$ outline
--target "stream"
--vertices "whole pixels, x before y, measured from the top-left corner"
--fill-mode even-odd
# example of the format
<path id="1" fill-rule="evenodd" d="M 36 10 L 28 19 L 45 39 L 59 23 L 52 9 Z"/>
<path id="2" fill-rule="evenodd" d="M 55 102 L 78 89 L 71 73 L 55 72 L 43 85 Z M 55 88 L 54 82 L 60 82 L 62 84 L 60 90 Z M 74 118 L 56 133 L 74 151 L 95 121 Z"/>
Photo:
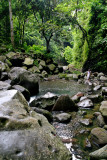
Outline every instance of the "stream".
<path id="1" fill-rule="evenodd" d="M 44 95 L 48 92 L 55 94 L 59 96 L 63 94 L 69 94 L 67 95 L 72 96 L 78 93 L 78 92 L 82 92 L 85 93 L 87 89 L 87 85 L 83 84 L 78 84 L 77 81 L 72 81 L 74 80 L 69 81 L 60 79 L 55 79 L 57 80 L 45 81 L 40 81 L 39 86 L 39 94 L 38 94 L 35 96 L 31 97 L 30 102 L 36 97 L 37 98 Z M 71 125 L 69 124 L 61 123 L 53 121 L 52 125 L 53 125 L 56 130 L 57 135 L 63 139 L 71 139 L 71 141 L 73 137 L 71 130 Z M 72 146 L 72 141 L 70 142 L 68 143 L 64 143 L 68 149 L 72 154 L 72 160 L 80 160 L 81 158 L 81 156 L 77 154 L 75 154 L 75 151 Z M 54 111 L 53 114 L 56 114 Z"/>

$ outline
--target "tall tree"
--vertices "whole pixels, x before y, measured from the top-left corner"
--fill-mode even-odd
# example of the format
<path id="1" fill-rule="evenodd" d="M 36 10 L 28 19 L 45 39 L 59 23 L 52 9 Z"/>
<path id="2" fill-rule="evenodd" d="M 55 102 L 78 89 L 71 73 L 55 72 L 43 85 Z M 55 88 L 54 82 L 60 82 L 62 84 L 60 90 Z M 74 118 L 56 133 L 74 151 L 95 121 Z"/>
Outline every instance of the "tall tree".
<path id="1" fill-rule="evenodd" d="M 10 26 L 11 38 L 11 42 L 14 49 L 14 33 L 13 24 L 12 13 L 11 0 L 9 0 L 9 9 L 10 21 Z"/>

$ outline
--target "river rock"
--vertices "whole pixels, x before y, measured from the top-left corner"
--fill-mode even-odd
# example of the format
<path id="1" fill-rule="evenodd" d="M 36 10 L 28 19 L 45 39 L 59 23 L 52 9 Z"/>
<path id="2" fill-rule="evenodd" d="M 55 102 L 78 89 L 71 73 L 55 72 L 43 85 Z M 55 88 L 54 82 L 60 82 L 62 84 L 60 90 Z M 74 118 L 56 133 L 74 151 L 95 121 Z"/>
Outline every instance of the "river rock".
<path id="1" fill-rule="evenodd" d="M 88 108 L 93 107 L 93 104 L 91 100 L 87 98 L 88 99 L 85 99 L 81 101 L 78 103 L 77 104 L 78 107 L 84 108 Z"/>
<path id="2" fill-rule="evenodd" d="M 58 97 L 56 95 L 49 92 L 47 93 L 43 96 L 41 96 L 41 97 L 36 99 L 36 97 L 29 105 L 32 107 L 37 107 L 43 109 L 47 109 L 45 110 L 51 111 Z"/>
<path id="3" fill-rule="evenodd" d="M 107 101 L 103 101 L 101 104 L 100 109 L 100 111 L 104 117 L 107 117 Z"/>
<path id="4" fill-rule="evenodd" d="M 105 94 L 107 97 L 107 87 L 102 87 L 102 93 L 103 97 Z"/>
<path id="5" fill-rule="evenodd" d="M 77 111 L 78 110 L 76 105 L 75 104 L 70 98 L 68 95 L 61 95 L 57 100 L 55 104 L 54 105 L 52 110 L 55 111 Z"/>
<path id="6" fill-rule="evenodd" d="M 11 85 L 5 82 L 1 81 L 0 82 L 0 90 L 9 90 L 11 87 Z"/>
<path id="7" fill-rule="evenodd" d="M 92 141 L 93 141 L 98 144 L 100 145 L 104 145 L 107 144 L 107 131 L 105 129 L 98 127 L 91 130 L 91 137 Z"/>
<path id="8" fill-rule="evenodd" d="M 12 88 L 17 90 L 21 92 L 24 96 L 27 101 L 31 100 L 30 99 L 30 95 L 29 91 L 25 88 L 19 85 L 15 85 L 13 86 L 12 87 Z"/>
<path id="9" fill-rule="evenodd" d="M 106 160 L 107 158 L 107 145 L 105 145 L 105 146 L 95 151 L 90 153 L 89 155 L 91 159 L 92 160 L 98 159 L 101 160 L 101 159 L 104 160 L 102 159 Z"/>
<path id="10" fill-rule="evenodd" d="M 104 76 L 104 73 L 100 72 L 99 74 L 98 72 L 98 77 Z"/>
<path id="11" fill-rule="evenodd" d="M 20 159 L 27 160 L 36 160 L 34 159 L 41 160 L 51 160 L 55 159 L 60 160 L 64 159 L 69 160 L 71 156 L 69 151 L 68 150 L 63 144 L 61 140 L 56 136 L 55 129 L 52 127 L 44 116 L 35 112 L 31 110 L 30 109 L 27 102 L 22 94 L 16 90 L 10 90 L 8 91 L 4 91 L 0 92 L 0 158 L 1 160 L 6 159 L 11 160 L 9 159 L 16 160 L 22 160 Z"/>
<path id="12" fill-rule="evenodd" d="M 24 87 L 29 91 L 31 95 L 34 95 L 38 93 L 39 92 L 39 88 L 38 79 L 36 74 L 32 74 L 32 73 L 20 67 L 15 67 L 9 72 L 9 76 L 12 81 L 11 83 L 14 85 L 14 84 L 18 84 Z"/>
<path id="13" fill-rule="evenodd" d="M 70 121 L 71 119 L 71 115 L 67 113 L 59 113 L 61 114 L 56 114 L 54 117 L 55 121 L 60 122 L 66 123 Z"/>

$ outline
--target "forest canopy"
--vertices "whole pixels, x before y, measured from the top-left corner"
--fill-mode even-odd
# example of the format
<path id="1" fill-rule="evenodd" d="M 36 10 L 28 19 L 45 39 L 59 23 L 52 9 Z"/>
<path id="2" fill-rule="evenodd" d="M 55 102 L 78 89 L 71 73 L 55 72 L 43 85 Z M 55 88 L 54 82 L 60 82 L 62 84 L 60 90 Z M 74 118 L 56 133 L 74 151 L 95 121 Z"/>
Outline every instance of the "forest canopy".
<path id="1" fill-rule="evenodd" d="M 67 64 L 71 64 L 78 68 L 80 68 L 84 71 L 90 68 L 94 71 L 101 71 L 106 72 L 107 68 L 107 56 L 106 52 L 107 48 L 107 5 L 106 0 L 46 0 L 0 0 L 0 45 L 5 44 L 8 50 L 19 50 L 23 48 L 26 53 L 30 53 L 31 49 L 35 54 L 45 54 L 52 57 L 55 61 L 60 62 L 66 62 Z"/>

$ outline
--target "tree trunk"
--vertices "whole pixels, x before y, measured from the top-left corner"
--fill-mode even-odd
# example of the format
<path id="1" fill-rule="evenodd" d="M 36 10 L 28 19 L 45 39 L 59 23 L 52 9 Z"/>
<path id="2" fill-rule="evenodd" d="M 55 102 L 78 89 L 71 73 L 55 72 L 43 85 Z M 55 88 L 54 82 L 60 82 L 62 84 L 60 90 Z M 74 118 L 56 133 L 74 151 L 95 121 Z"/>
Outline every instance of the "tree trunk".
<path id="1" fill-rule="evenodd" d="M 9 0 L 9 9 L 10 21 L 10 26 L 11 38 L 11 42 L 14 49 L 14 37 L 13 24 L 12 13 L 11 0 Z"/>
<path id="2" fill-rule="evenodd" d="M 49 53 L 50 53 L 49 44 L 50 42 L 51 41 L 46 39 L 46 52 Z"/>

